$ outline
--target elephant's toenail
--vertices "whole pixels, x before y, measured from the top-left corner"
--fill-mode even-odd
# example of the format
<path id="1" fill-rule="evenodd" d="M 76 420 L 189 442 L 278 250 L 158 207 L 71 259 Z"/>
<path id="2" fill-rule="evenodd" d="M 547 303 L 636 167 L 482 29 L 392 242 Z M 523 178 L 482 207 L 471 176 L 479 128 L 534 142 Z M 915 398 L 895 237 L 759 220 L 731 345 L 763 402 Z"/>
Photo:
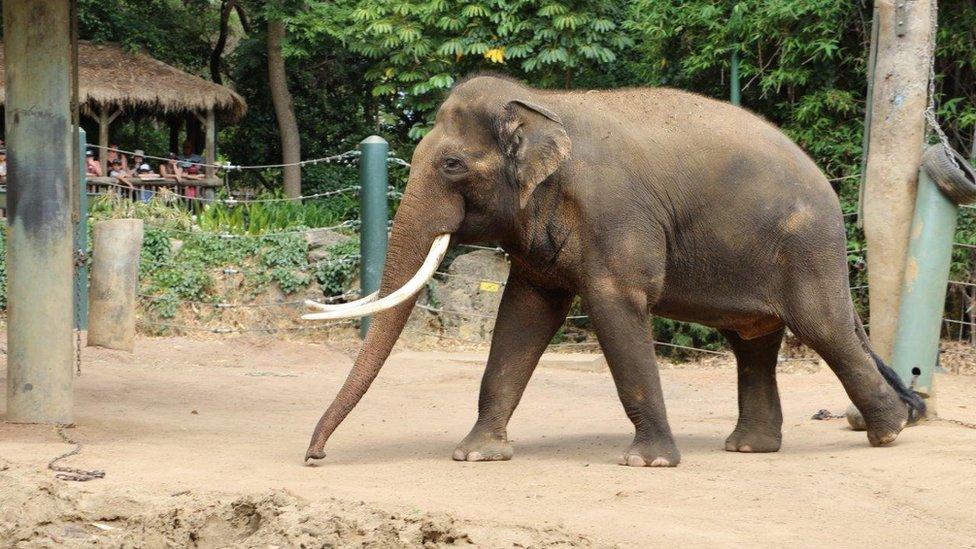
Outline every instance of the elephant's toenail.
<path id="1" fill-rule="evenodd" d="M 628 455 L 627 458 L 627 465 L 633 467 L 641 467 L 646 466 L 646 462 L 641 456 L 637 455 Z"/>
<path id="2" fill-rule="evenodd" d="M 753 451 L 750 445 L 743 445 L 739 447 L 739 451 L 742 452 L 746 453 L 750 453 Z"/>
<path id="3" fill-rule="evenodd" d="M 468 453 L 467 457 L 467 461 L 481 461 L 484 459 L 481 453 L 475 451 L 473 452 Z"/>
<path id="4" fill-rule="evenodd" d="M 653 460 L 651 464 L 652 467 L 667 467 L 671 465 L 671 464 L 666 458 L 662 457 L 658 457 Z"/>

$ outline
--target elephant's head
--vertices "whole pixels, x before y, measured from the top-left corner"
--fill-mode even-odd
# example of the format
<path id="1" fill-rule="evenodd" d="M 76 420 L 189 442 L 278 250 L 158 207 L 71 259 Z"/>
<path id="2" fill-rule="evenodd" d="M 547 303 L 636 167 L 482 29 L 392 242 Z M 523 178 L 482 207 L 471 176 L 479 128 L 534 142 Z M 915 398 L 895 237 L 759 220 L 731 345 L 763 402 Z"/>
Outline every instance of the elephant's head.
<path id="1" fill-rule="evenodd" d="M 537 186 L 555 173 L 570 154 L 571 143 L 560 118 L 546 103 L 546 96 L 531 91 L 510 80 L 492 77 L 477 77 L 456 86 L 437 112 L 434 127 L 415 148 L 407 188 L 394 219 L 379 295 L 368 296 L 357 302 L 306 316 L 311 319 L 330 319 L 354 317 L 375 313 L 366 340 L 345 383 L 316 426 L 305 460 L 324 458 L 324 443 L 366 392 L 389 355 L 408 318 L 419 290 L 432 275 L 449 244 L 502 241 L 515 227 L 520 213 L 524 210 Z"/>

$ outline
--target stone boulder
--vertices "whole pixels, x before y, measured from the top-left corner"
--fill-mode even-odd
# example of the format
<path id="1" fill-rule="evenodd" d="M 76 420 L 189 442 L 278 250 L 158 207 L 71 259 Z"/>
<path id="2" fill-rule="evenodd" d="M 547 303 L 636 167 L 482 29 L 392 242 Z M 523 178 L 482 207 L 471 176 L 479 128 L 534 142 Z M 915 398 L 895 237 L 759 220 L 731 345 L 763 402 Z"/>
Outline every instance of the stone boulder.
<path id="1" fill-rule="evenodd" d="M 504 254 L 488 250 L 478 250 L 459 256 L 453 260 L 445 275 L 435 275 L 430 285 L 429 296 L 422 296 L 418 303 L 443 311 L 430 313 L 438 316 L 445 335 L 468 340 L 489 340 L 494 327 L 495 318 L 509 270 L 509 264 Z"/>
<path id="2" fill-rule="evenodd" d="M 314 263 L 326 259 L 329 255 L 328 250 L 335 245 L 345 243 L 354 239 L 351 237 L 326 228 L 320 228 L 316 229 L 311 229 L 305 233 L 305 237 L 308 244 L 308 258 L 309 262 Z"/>

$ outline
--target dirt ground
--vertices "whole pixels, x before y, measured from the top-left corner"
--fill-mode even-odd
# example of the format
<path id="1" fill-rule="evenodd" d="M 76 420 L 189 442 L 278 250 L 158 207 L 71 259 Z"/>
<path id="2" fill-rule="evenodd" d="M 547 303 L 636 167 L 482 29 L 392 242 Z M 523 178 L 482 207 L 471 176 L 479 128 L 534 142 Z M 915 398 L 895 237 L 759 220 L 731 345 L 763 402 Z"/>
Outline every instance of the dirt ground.
<path id="1" fill-rule="evenodd" d="M 329 442 L 327 459 L 313 467 L 301 463 L 311 429 L 346 374 L 354 349 L 271 339 L 140 338 L 135 354 L 86 348 L 82 375 L 76 379 L 76 427 L 65 432 L 85 444 L 80 454 L 63 461 L 68 466 L 105 470 L 106 478 L 84 483 L 57 481 L 45 467 L 50 459 L 70 449 L 51 427 L 0 423 L 0 546 L 355 546 L 643 546 L 658 545 L 867 546 L 892 545 L 976 547 L 976 431 L 939 421 L 910 429 L 891 447 L 875 449 L 841 420 L 811 421 L 816 410 L 844 411 L 847 401 L 836 379 L 822 367 L 780 374 L 785 417 L 783 450 L 775 454 L 733 454 L 722 449 L 736 418 L 735 373 L 730 364 L 711 364 L 708 369 L 672 367 L 662 371 L 670 420 L 684 459 L 676 469 L 635 469 L 616 465 L 616 457 L 629 444 L 631 432 L 607 371 L 565 366 L 559 359 L 545 361 L 536 373 L 509 428 L 517 452 L 511 462 L 455 463 L 449 455 L 474 421 L 481 366 L 470 361 L 407 351 L 395 353 L 371 391 Z M 942 375 L 937 380 L 941 415 L 976 422 L 976 376 Z"/>

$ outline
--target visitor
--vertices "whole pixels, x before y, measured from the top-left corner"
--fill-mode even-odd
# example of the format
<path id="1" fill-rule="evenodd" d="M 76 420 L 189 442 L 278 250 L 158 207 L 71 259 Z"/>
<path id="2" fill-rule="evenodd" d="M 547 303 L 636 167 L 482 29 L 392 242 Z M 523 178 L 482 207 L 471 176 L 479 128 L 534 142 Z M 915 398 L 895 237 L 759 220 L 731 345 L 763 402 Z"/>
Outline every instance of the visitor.
<path id="1" fill-rule="evenodd" d="M 201 180 L 205 178 L 203 166 L 199 165 L 206 161 L 200 155 L 193 153 L 192 144 L 188 141 L 183 142 L 183 156 L 179 159 L 181 160 L 180 167 L 183 169 L 182 178 L 192 180 Z M 188 194 L 195 195 L 196 187 L 187 188 Z"/>
<path id="2" fill-rule="evenodd" d="M 110 165 L 116 159 L 120 160 L 122 169 L 128 172 L 128 163 L 126 155 L 121 152 L 118 144 L 112 144 L 106 152 L 106 157 Z"/>
<path id="3" fill-rule="evenodd" d="M 135 166 L 135 176 L 141 181 L 158 180 L 161 176 L 154 172 L 148 163 L 142 163 Z M 144 202 L 148 202 L 156 194 L 153 190 L 143 187 L 140 191 L 140 199 Z M 135 153 L 139 153 L 142 152 L 137 150 Z M 132 157 L 136 159 L 136 154 Z M 143 158 L 143 154 L 138 157 Z"/>
<path id="4" fill-rule="evenodd" d="M 128 171 L 124 169 L 122 160 L 120 158 L 116 158 L 109 161 L 109 167 L 108 176 L 120 179 L 124 179 L 129 175 Z"/>
<path id="5" fill-rule="evenodd" d="M 91 176 L 99 177 L 103 176 L 100 164 L 94 157 L 94 152 L 90 149 L 86 151 L 86 175 Z"/>
<path id="6" fill-rule="evenodd" d="M 151 166 L 147 163 L 142 163 L 137 166 L 135 173 L 136 177 L 142 180 L 146 180 L 159 179 L 159 175 L 152 170 Z"/>
<path id="7" fill-rule="evenodd" d="M 170 152 L 166 161 L 160 164 L 159 168 L 161 176 L 167 179 L 174 179 L 178 184 L 182 182 L 183 171 L 176 153 Z"/>
<path id="8" fill-rule="evenodd" d="M 6 153 L 6 149 L 0 143 L 0 178 L 5 179 L 7 175 Z"/>
<path id="9" fill-rule="evenodd" d="M 185 141 L 183 144 L 183 154 L 180 159 L 183 165 L 181 167 L 185 170 L 194 164 L 200 164 L 204 162 L 204 158 L 193 152 L 193 148 L 190 141 Z"/>
<path id="10" fill-rule="evenodd" d="M 138 176 L 139 170 L 146 161 L 144 151 L 140 149 L 136 149 L 133 153 L 132 160 L 132 168 L 130 173 L 134 176 Z"/>

